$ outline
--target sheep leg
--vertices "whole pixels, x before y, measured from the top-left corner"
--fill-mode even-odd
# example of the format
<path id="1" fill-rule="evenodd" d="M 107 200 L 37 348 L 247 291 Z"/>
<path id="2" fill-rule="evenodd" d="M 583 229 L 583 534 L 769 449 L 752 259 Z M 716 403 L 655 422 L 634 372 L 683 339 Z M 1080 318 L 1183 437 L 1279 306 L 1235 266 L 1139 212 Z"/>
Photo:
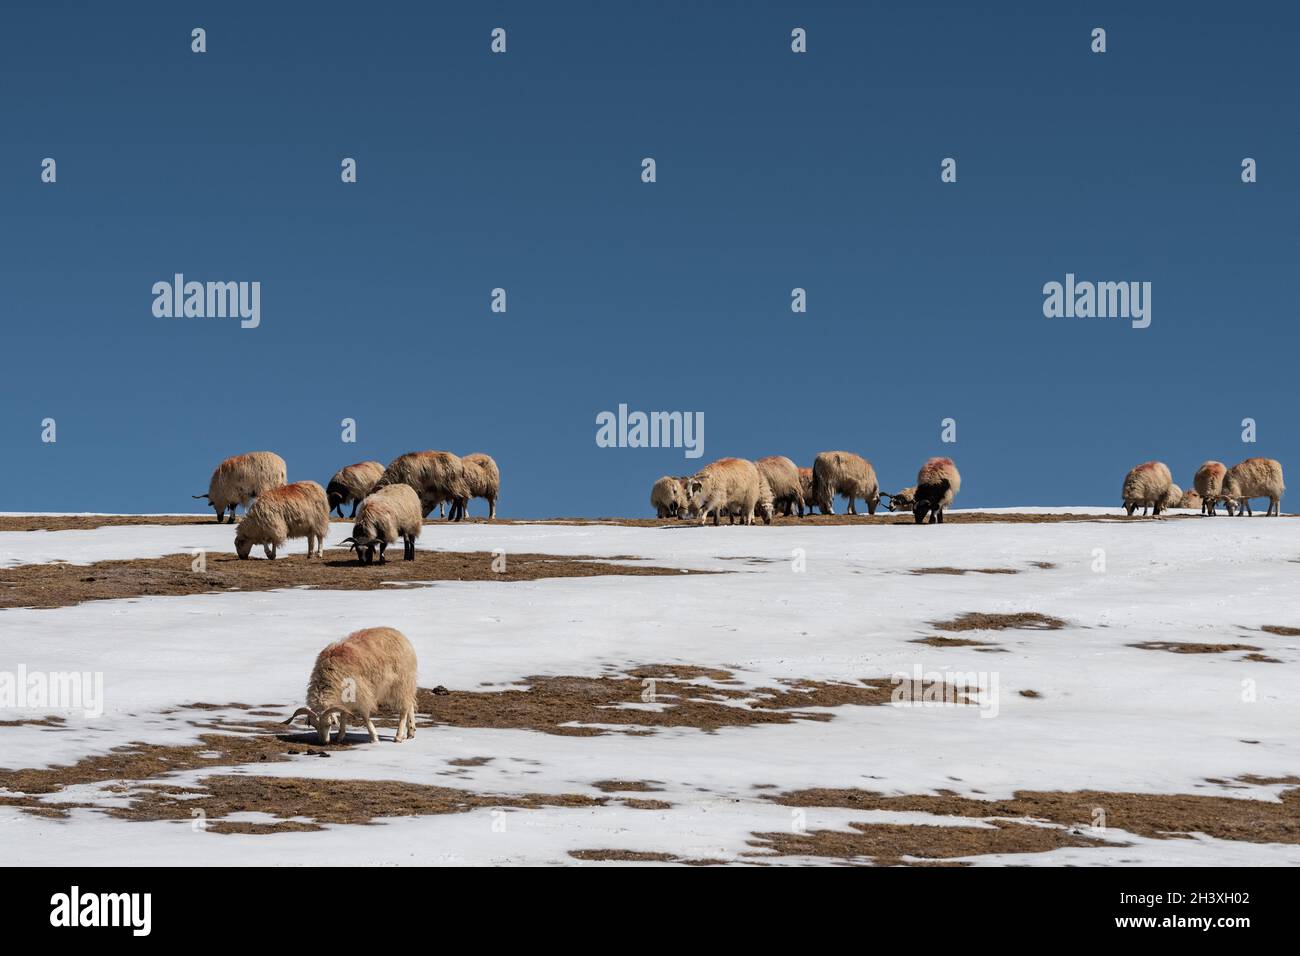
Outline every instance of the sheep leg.
<path id="1" fill-rule="evenodd" d="M 352 503 L 350 518 L 355 518 L 358 506 L 358 500 L 354 499 Z M 341 517 L 342 506 L 340 503 L 340 515 Z"/>
<path id="2" fill-rule="evenodd" d="M 338 716 L 338 731 L 336 739 L 337 744 L 346 741 L 347 729 L 346 718 L 341 712 Z"/>
<path id="3" fill-rule="evenodd" d="M 379 563 L 386 563 L 386 559 L 385 554 L 387 545 L 386 542 L 381 541 L 379 545 Z"/>
<path id="4" fill-rule="evenodd" d="M 379 736 L 369 715 L 364 717 L 364 723 L 369 734 L 371 743 L 379 743 Z"/>
<path id="5" fill-rule="evenodd" d="M 446 517 L 445 506 L 444 502 L 439 502 L 438 508 L 439 510 L 439 518 L 442 519 Z"/>
<path id="6" fill-rule="evenodd" d="M 402 742 L 407 736 L 407 713 L 404 707 L 399 720 L 394 742 Z"/>
<path id="7" fill-rule="evenodd" d="M 491 520 L 495 519 L 496 509 L 496 497 L 491 497 L 487 499 L 489 504 L 489 512 L 488 519 Z"/>
<path id="8" fill-rule="evenodd" d="M 407 704 L 406 710 L 407 716 L 407 736 L 412 737 L 416 734 L 415 719 L 415 708 L 413 702 Z"/>

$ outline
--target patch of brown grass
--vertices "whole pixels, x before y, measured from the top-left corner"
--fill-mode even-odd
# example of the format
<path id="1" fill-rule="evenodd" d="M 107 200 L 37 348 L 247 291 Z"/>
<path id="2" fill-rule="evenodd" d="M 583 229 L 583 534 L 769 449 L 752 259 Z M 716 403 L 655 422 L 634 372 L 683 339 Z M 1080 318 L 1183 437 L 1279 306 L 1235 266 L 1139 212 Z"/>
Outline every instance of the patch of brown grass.
<path id="1" fill-rule="evenodd" d="M 944 566 L 913 569 L 910 573 L 914 575 L 947 575 L 958 576 L 973 573 L 989 575 L 1011 575 L 1019 573 L 1018 569 L 1006 568 L 973 568 L 969 569 Z"/>
<path id="2" fill-rule="evenodd" d="M 947 631 L 1022 629 L 1043 630 L 1054 630 L 1063 628 L 1066 622 L 1058 618 L 1036 612 L 996 613 L 969 612 L 951 620 L 946 621 L 932 622 L 932 626 Z"/>
<path id="3" fill-rule="evenodd" d="M 1237 651 L 1260 651 L 1259 647 L 1242 644 L 1181 642 L 1167 641 L 1146 641 L 1127 645 L 1135 648 L 1165 651 L 1180 654 L 1210 654 Z"/>
<path id="4" fill-rule="evenodd" d="M 1260 628 L 1261 631 L 1275 635 L 1282 636 L 1300 636 L 1300 628 L 1277 625 L 1265 625 Z"/>
<path id="5" fill-rule="evenodd" d="M 989 642 L 960 638 L 948 638 L 937 636 L 914 639 L 908 642 L 938 647 L 981 646 L 991 647 L 996 646 Z"/>
<path id="6" fill-rule="evenodd" d="M 1279 803 L 1227 797 L 1174 794 L 1149 794 L 1099 791 L 1053 792 L 1018 791 L 1010 800 L 975 799 L 952 794 L 886 796 L 876 792 L 848 789 L 812 789 L 792 792 L 766 798 L 784 806 L 827 807 L 866 810 L 910 811 L 987 820 L 994 818 L 1029 819 L 1067 827 L 1089 827 L 1097 809 L 1104 811 L 1106 827 L 1156 839 L 1174 838 L 1197 832 L 1221 839 L 1258 843 L 1300 843 L 1300 788 L 1282 791 Z"/>
<path id="7" fill-rule="evenodd" d="M 569 856 L 582 861 L 597 862 L 671 863 L 692 866 L 726 865 L 727 861 L 723 860 L 702 858 L 685 858 L 672 853 L 607 849 L 581 849 L 569 851 Z"/>
<path id="8" fill-rule="evenodd" d="M 286 588 L 345 590 L 381 590 L 395 586 L 424 586 L 437 581 L 526 581 L 546 578 L 639 575 L 660 576 L 699 573 L 670 568 L 616 563 L 588 557 L 565 557 L 541 554 L 508 554 L 504 573 L 493 571 L 494 554 L 487 552 L 418 551 L 415 561 L 390 560 L 383 564 L 362 565 L 345 550 L 327 550 L 324 558 L 309 559 L 302 553 L 271 560 L 255 559 L 241 561 L 233 554 L 207 554 L 205 571 L 192 571 L 193 556 L 181 554 L 158 558 L 103 561 L 83 566 L 57 563 L 21 565 L 0 569 L 0 608 L 26 607 L 49 608 L 73 605 L 89 601 L 154 596 L 171 596 L 233 591 L 264 591 Z"/>

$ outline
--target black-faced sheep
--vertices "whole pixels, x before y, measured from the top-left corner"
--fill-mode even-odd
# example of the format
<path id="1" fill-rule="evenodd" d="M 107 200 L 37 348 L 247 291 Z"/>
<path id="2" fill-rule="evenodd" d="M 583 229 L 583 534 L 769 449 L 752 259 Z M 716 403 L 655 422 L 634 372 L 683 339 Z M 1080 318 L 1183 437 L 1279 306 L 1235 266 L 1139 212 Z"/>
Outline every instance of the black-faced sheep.
<path id="1" fill-rule="evenodd" d="M 759 500 L 761 489 L 761 477 L 754 463 L 744 459 L 722 458 L 706 466 L 688 480 L 687 489 L 691 507 L 699 514 L 702 525 L 712 513 L 714 526 L 718 525 L 720 514 L 729 515 L 730 523 L 734 524 L 736 516 L 740 516 L 743 524 L 752 524 L 755 507 Z"/>
<path id="2" fill-rule="evenodd" d="M 1221 461 L 1209 460 L 1201 465 L 1195 473 L 1193 482 L 1195 490 L 1201 497 L 1201 513 L 1216 517 L 1216 508 L 1222 497 L 1222 487 L 1227 468 Z M 1230 500 L 1226 504 L 1229 515 L 1233 515 L 1233 504 Z"/>
<path id="3" fill-rule="evenodd" d="M 267 489 L 286 484 L 287 477 L 286 465 L 281 457 L 271 452 L 254 452 L 230 457 L 221 462 L 211 476 L 208 494 L 191 496 L 196 499 L 207 499 L 216 512 L 218 523 L 222 522 L 226 509 L 229 508 L 229 523 L 234 523 L 236 507 L 242 505 L 247 510 L 250 501 Z"/>
<path id="4" fill-rule="evenodd" d="M 411 486 L 420 497 L 422 513 L 426 517 L 443 502 L 451 502 L 449 520 L 462 520 L 470 494 L 461 459 L 452 453 L 439 451 L 424 451 L 405 454 L 391 462 L 376 485 L 376 489 L 389 485 L 401 483 Z"/>
<path id="5" fill-rule="evenodd" d="M 656 509 L 657 518 L 681 518 L 685 516 L 688 506 L 686 487 L 686 478 L 665 475 L 656 481 L 652 487 L 650 505 Z"/>
<path id="6" fill-rule="evenodd" d="M 329 505 L 324 489 L 315 481 L 301 481 L 263 491 L 236 528 L 235 546 L 239 559 L 247 559 L 252 547 L 261 544 L 268 559 L 274 559 L 278 548 L 290 538 L 308 537 L 308 557 L 322 555 L 323 541 L 329 530 Z"/>
<path id="7" fill-rule="evenodd" d="M 1269 505 L 1266 515 L 1280 516 L 1280 502 L 1285 490 L 1282 467 L 1277 460 L 1253 456 L 1229 468 L 1223 479 L 1222 496 L 1237 503 L 1237 516 L 1254 514 L 1249 503 L 1251 498 L 1269 498 Z"/>
<path id="8" fill-rule="evenodd" d="M 857 454 L 841 451 L 827 451 L 817 455 L 812 470 L 813 500 L 824 514 L 833 514 L 833 499 L 838 494 L 848 499 L 848 514 L 857 515 L 855 500 L 860 497 L 866 502 L 869 514 L 874 514 L 880 499 L 879 485 L 871 463 Z"/>
<path id="9" fill-rule="evenodd" d="M 404 546 L 403 560 L 414 560 L 416 543 L 422 528 L 422 514 L 420 498 L 411 487 L 405 484 L 395 484 L 381 488 L 363 500 L 350 537 L 342 542 L 354 549 L 361 563 L 370 564 L 378 547 L 380 563 L 384 563 L 386 548 L 400 538 Z"/>
<path id="10" fill-rule="evenodd" d="M 372 744 L 380 740 L 371 716 L 381 707 L 389 707 L 400 715 L 394 742 L 400 742 L 415 734 L 415 711 L 417 680 L 417 660 L 412 646 L 402 633 L 388 626 L 358 630 L 323 649 L 317 657 L 307 688 L 307 706 L 298 708 L 284 724 L 290 724 L 300 716 L 306 716 L 316 730 L 321 743 L 328 743 L 331 730 L 337 720 L 339 743 L 345 739 L 348 718 L 359 721 L 367 728 Z"/>
<path id="11" fill-rule="evenodd" d="M 351 503 L 352 507 L 350 517 L 355 517 L 359 503 L 372 491 L 384 472 L 383 464 L 376 461 L 365 461 L 346 466 L 335 473 L 325 488 L 331 512 L 337 512 L 342 518 L 344 505 Z"/>
<path id="12" fill-rule="evenodd" d="M 493 458 L 483 453 L 472 453 L 461 458 L 465 478 L 471 498 L 484 498 L 489 504 L 488 520 L 495 519 L 496 505 L 500 489 L 500 473 L 497 465 Z"/>
<path id="13" fill-rule="evenodd" d="M 1138 506 L 1152 509 L 1153 515 L 1158 516 L 1165 508 L 1164 502 L 1172 484 L 1172 477 L 1168 468 L 1163 462 L 1149 461 L 1134 467 L 1125 477 L 1122 487 L 1122 497 L 1126 513 L 1131 517 Z"/>
<path id="14" fill-rule="evenodd" d="M 785 456 L 776 455 L 757 459 L 755 465 L 768 482 L 773 496 L 773 507 L 775 512 L 789 517 L 796 511 L 801 518 L 804 513 L 805 501 L 801 484 L 799 469 L 791 459 Z"/>
<path id="15" fill-rule="evenodd" d="M 961 483 L 960 475 L 953 461 L 945 457 L 932 457 L 926 461 L 918 472 L 913 511 L 916 524 L 922 524 L 928 518 L 930 523 L 943 523 L 945 509 L 953 500 L 960 489 Z"/>

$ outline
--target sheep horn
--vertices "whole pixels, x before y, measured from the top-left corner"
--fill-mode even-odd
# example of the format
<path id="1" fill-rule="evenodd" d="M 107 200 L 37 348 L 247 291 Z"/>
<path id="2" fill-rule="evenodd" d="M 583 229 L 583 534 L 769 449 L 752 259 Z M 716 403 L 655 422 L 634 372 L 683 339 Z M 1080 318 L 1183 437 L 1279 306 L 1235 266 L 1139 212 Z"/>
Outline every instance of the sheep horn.
<path id="1" fill-rule="evenodd" d="M 332 706 L 321 713 L 319 719 L 324 720 L 335 714 L 341 714 L 346 716 L 355 718 L 355 714 L 351 711 L 341 706 Z"/>
<path id="2" fill-rule="evenodd" d="M 203 494 L 201 495 L 195 495 L 191 498 L 198 499 L 209 499 L 209 494 Z"/>
<path id="3" fill-rule="evenodd" d="M 300 716 L 306 715 L 315 720 L 317 719 L 317 715 L 309 708 L 304 706 L 297 709 L 292 716 L 283 722 L 284 726 L 290 724 Z"/>

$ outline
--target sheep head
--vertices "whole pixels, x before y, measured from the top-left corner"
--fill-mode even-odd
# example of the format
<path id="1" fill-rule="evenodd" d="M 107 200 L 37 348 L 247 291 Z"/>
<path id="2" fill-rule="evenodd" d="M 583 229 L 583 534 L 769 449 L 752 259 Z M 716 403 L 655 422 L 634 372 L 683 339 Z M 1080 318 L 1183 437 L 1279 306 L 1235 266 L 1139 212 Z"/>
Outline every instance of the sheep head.
<path id="1" fill-rule="evenodd" d="M 284 721 L 283 725 L 289 725 L 300 716 L 306 716 L 310 724 L 316 729 L 319 741 L 324 744 L 329 743 L 330 731 L 337 725 L 339 715 L 354 716 L 347 709 L 339 706 L 330 707 L 318 712 L 304 706 L 297 709 L 291 717 Z"/>

